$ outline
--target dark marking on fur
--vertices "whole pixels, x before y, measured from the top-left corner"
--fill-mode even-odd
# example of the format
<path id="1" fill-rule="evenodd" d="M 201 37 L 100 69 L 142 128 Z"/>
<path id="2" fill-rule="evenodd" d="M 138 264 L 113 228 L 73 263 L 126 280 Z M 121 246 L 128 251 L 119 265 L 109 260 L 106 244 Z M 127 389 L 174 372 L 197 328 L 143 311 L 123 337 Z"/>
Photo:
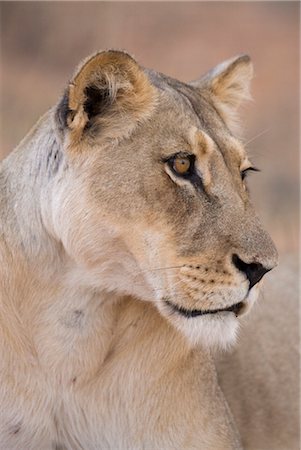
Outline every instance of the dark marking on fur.
<path id="1" fill-rule="evenodd" d="M 81 328 L 84 316 L 84 312 L 80 310 L 73 310 L 75 311 L 70 311 L 66 316 L 62 318 L 62 322 L 66 328 Z"/>
<path id="2" fill-rule="evenodd" d="M 19 433 L 21 429 L 22 423 L 22 421 L 20 421 L 14 425 L 10 427 L 10 431 L 8 432 L 12 435 L 15 435 Z"/>
<path id="3" fill-rule="evenodd" d="M 110 348 L 106 355 L 103 361 L 103 365 L 104 365 L 110 361 L 112 357 L 115 352 L 115 350 L 113 347 L 111 350 Z"/>
<path id="4" fill-rule="evenodd" d="M 66 450 L 66 448 L 63 444 L 55 442 L 53 442 L 52 445 L 53 450 Z"/>
<path id="5" fill-rule="evenodd" d="M 55 139 L 54 139 L 50 147 L 50 149 L 47 155 L 46 165 L 46 169 L 49 176 L 54 176 L 58 171 L 60 166 L 63 159 L 63 153 L 59 146 L 59 145 Z"/>
<path id="6" fill-rule="evenodd" d="M 112 97 L 108 86 L 100 87 L 94 85 L 90 85 L 85 88 L 85 93 L 86 99 L 84 103 L 84 110 L 87 114 L 89 120 L 98 115 L 102 114 L 112 103 Z"/>

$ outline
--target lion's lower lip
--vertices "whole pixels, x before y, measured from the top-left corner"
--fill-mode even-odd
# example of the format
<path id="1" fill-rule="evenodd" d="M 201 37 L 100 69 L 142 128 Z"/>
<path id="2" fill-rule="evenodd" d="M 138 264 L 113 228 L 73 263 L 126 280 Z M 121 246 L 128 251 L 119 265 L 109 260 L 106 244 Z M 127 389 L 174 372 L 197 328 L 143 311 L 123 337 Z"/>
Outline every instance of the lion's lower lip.
<path id="1" fill-rule="evenodd" d="M 201 315 L 214 314 L 221 312 L 232 312 L 237 316 L 242 308 L 243 306 L 243 302 L 240 302 L 232 305 L 226 308 L 217 309 L 211 310 L 201 310 L 197 309 L 189 310 L 177 305 L 176 305 L 168 300 L 165 300 L 165 302 L 173 311 L 178 313 L 182 315 L 187 318 L 191 318 L 196 317 Z"/>

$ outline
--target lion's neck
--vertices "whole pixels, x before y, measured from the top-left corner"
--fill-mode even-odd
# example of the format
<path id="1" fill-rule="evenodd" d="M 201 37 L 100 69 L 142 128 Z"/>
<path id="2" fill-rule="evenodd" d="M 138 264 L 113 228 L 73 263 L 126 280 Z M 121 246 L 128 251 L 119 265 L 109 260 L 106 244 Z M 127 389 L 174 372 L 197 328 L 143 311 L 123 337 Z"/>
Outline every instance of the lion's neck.
<path id="1" fill-rule="evenodd" d="M 116 299 L 100 290 L 96 291 L 90 284 L 88 275 L 75 264 L 67 255 L 61 243 L 49 232 L 43 211 L 44 204 L 51 213 L 51 190 L 58 177 L 58 171 L 63 169 L 56 136 L 46 116 L 13 153 L 2 163 L 0 172 L 0 324 L 3 324 L 4 336 L 0 340 L 3 345 L 10 345 L 19 363 L 38 360 L 41 364 L 44 359 L 50 366 L 60 359 L 62 365 L 68 351 L 81 340 L 87 344 L 91 340 L 91 336 L 100 336 L 94 339 L 94 345 L 98 345 L 104 356 L 110 341 L 110 324 L 114 319 L 113 311 L 108 315 L 109 307 Z M 102 308 L 107 324 L 102 324 Z"/>

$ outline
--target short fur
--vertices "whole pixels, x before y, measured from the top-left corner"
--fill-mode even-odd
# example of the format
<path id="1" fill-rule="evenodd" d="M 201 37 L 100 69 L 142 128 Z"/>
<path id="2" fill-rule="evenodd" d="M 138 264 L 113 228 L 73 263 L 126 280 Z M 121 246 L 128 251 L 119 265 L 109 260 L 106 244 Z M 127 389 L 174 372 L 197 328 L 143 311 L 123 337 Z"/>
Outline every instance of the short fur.
<path id="1" fill-rule="evenodd" d="M 180 308 L 207 310 L 222 309 L 243 301 L 242 315 L 250 309 L 257 296 L 257 285 L 250 290 L 246 276 L 233 265 L 232 258 L 234 253 L 247 263 L 260 263 L 270 270 L 277 262 L 277 251 L 256 216 L 240 173 L 250 164 L 240 142 L 232 136 L 227 110 L 235 110 L 247 91 L 252 69 L 248 56 L 240 57 L 225 63 L 196 83 L 186 84 L 141 67 L 126 52 L 108 51 L 91 56 L 78 69 L 57 106 L 46 113 L 20 145 L 0 166 L 0 286 L 1 290 L 0 313 L 1 380 L 0 385 L 0 447 L 6 449 L 150 449 L 194 449 L 215 450 L 240 449 L 241 445 L 231 414 L 218 385 L 210 349 L 227 346 L 234 342 L 240 319 L 232 312 L 223 312 L 186 319 L 169 306 L 169 301 Z M 179 178 L 165 161 L 178 152 L 194 154 L 198 183 Z"/>

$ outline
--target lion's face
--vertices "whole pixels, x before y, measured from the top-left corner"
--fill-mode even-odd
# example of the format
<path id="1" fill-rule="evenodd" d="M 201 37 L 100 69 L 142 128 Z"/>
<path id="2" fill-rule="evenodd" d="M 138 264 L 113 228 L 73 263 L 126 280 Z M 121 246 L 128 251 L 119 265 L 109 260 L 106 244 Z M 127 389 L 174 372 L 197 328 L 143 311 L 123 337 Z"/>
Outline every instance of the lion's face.
<path id="1" fill-rule="evenodd" d="M 231 61 L 205 76 L 200 82 L 188 85 L 149 71 L 144 71 L 127 55 L 117 52 L 106 52 L 97 55 L 89 60 L 74 78 L 64 99 L 58 107 L 57 117 L 69 165 L 69 177 L 62 194 L 61 189 L 55 194 L 64 198 L 64 210 L 57 210 L 56 229 L 66 249 L 89 273 L 94 284 L 101 288 L 153 301 L 160 312 L 194 342 L 224 345 L 233 341 L 238 324 L 238 317 L 249 310 L 257 296 L 258 283 L 264 274 L 276 265 L 277 253 L 271 240 L 263 229 L 251 205 L 244 177 L 253 167 L 239 141 L 233 137 L 228 127 L 231 108 L 235 109 L 245 91 L 250 72 L 250 62 L 245 56 Z"/>

